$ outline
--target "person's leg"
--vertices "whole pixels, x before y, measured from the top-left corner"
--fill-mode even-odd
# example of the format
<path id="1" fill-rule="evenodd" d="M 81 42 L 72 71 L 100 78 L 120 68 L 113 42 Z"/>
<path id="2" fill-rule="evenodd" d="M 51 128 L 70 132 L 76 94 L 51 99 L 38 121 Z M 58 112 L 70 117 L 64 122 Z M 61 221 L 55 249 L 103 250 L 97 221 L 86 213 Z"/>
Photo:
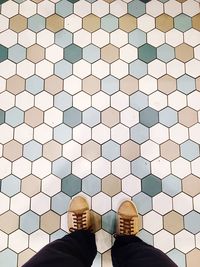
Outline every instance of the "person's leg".
<path id="1" fill-rule="evenodd" d="M 97 251 L 95 241 L 95 235 L 91 231 L 91 225 L 92 225 L 90 213 L 87 202 L 82 197 L 75 197 L 71 202 L 68 212 L 68 223 L 70 234 L 49 244 L 42 249 L 26 263 L 22 267 L 56 267 L 69 267 L 73 266 L 80 267 L 90 267 L 96 255 Z"/>
<path id="2" fill-rule="evenodd" d="M 158 249 L 155 248 L 149 245 L 144 242 L 139 238 L 135 236 L 117 236 L 114 245 L 111 250 L 112 254 L 113 266 L 116 267 L 134 267 L 132 266 L 141 267 L 177 267 L 177 266 L 168 256 Z"/>
<path id="3" fill-rule="evenodd" d="M 120 207 L 118 213 L 118 218 L 116 235 L 116 239 L 113 246 L 111 250 L 112 259 L 114 267 L 134 267 L 132 266 L 141 267 L 178 267 L 175 263 L 161 251 L 149 245 L 144 242 L 139 238 L 135 236 L 139 230 L 139 219 L 136 207 L 129 201 L 124 201 Z"/>

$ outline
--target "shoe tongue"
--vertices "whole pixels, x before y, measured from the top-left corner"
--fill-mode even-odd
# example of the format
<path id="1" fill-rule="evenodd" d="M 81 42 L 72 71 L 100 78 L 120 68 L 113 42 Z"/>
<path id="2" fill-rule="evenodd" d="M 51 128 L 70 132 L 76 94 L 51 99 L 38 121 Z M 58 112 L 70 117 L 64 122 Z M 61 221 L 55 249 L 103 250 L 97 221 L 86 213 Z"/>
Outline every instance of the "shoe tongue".
<path id="1" fill-rule="evenodd" d="M 127 219 L 131 220 L 134 216 L 127 214 L 120 214 L 119 212 L 120 217 L 123 219 Z"/>
<path id="2" fill-rule="evenodd" d="M 83 213 L 87 212 L 87 209 L 86 208 L 84 209 L 70 210 L 67 211 L 78 215 Z"/>

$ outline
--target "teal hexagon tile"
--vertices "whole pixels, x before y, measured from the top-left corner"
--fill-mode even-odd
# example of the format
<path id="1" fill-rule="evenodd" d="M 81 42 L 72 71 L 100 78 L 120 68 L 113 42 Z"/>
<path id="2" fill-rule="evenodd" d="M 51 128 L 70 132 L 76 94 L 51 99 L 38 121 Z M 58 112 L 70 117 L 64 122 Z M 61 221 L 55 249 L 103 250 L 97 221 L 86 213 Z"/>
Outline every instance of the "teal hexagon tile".
<path id="1" fill-rule="evenodd" d="M 5 122 L 10 125 L 10 126 L 15 127 L 23 123 L 24 121 L 24 112 L 21 110 L 15 107 L 12 108 L 5 113 Z"/>
<path id="2" fill-rule="evenodd" d="M 80 0 L 66 0 L 69 1 L 71 3 L 75 3 L 79 1 Z"/>
<path id="3" fill-rule="evenodd" d="M 118 18 L 110 14 L 107 15 L 101 18 L 101 28 L 107 32 L 109 32 L 109 33 L 117 29 L 118 29 Z"/>
<path id="4" fill-rule="evenodd" d="M 149 138 L 149 128 L 148 128 L 145 126 L 139 123 L 140 124 L 138 124 L 131 128 L 130 135 L 131 133 L 131 139 L 136 142 L 140 144 L 148 140 Z"/>
<path id="5" fill-rule="evenodd" d="M 84 111 L 83 110 L 82 117 L 83 123 L 91 127 L 93 127 L 100 123 L 100 121 L 101 113 L 99 111 L 92 107 L 89 108 Z"/>
<path id="6" fill-rule="evenodd" d="M 111 95 L 118 91 L 119 89 L 119 80 L 113 76 L 111 75 L 107 76 L 106 78 L 102 79 L 102 91 L 103 91 L 108 94 Z"/>
<path id="7" fill-rule="evenodd" d="M 136 17 L 137 18 L 144 14 L 145 14 L 145 9 L 146 11 L 145 5 L 146 4 L 138 0 L 134 0 L 128 3 L 128 13 Z"/>
<path id="8" fill-rule="evenodd" d="M 56 160 L 55 160 L 52 165 L 52 173 L 58 177 L 61 178 L 63 178 L 71 173 L 71 162 L 64 158 L 60 158 Z"/>
<path id="9" fill-rule="evenodd" d="M 133 31 L 129 33 L 129 43 L 136 47 L 139 47 L 146 43 L 147 40 L 146 33 L 139 29 L 137 29 L 133 30 Z"/>
<path id="10" fill-rule="evenodd" d="M 10 48 L 9 47 L 8 54 L 8 58 L 12 61 L 16 63 L 18 63 L 25 59 L 26 57 L 26 49 L 22 46 L 18 44 L 15 45 Z"/>
<path id="11" fill-rule="evenodd" d="M 68 126 L 64 124 L 60 124 L 60 125 L 54 128 L 53 136 L 54 140 L 58 141 L 59 143 L 63 144 L 72 139 L 72 129 Z"/>
<path id="12" fill-rule="evenodd" d="M 184 216 L 184 223 L 185 229 L 194 234 L 198 234 L 196 233 L 200 232 L 200 225 L 199 223 L 200 219 L 200 215 L 199 213 L 195 211 L 192 211 L 190 212 Z"/>
<path id="13" fill-rule="evenodd" d="M 55 44 L 56 44 L 61 47 L 64 48 L 68 46 L 72 43 L 72 33 L 64 29 L 60 31 L 55 34 Z"/>
<path id="14" fill-rule="evenodd" d="M 9 267 L 13 266 L 17 266 L 17 254 L 13 251 L 8 248 L 6 249 L 0 253 L 0 266 Z"/>
<path id="15" fill-rule="evenodd" d="M 76 44 L 72 44 L 70 45 L 65 48 L 64 49 L 64 59 L 70 62 L 70 63 L 74 63 L 80 60 L 81 58 L 82 60 L 82 48 L 76 45 Z"/>
<path id="16" fill-rule="evenodd" d="M 68 1 L 64 0 L 60 0 L 62 1 L 57 2 L 55 8 L 56 6 L 56 14 L 57 14 L 65 18 L 66 17 L 73 13 L 73 4 Z"/>
<path id="17" fill-rule="evenodd" d="M 162 184 L 162 191 L 172 197 L 173 197 L 179 193 L 181 192 L 182 188 L 181 180 L 177 177 L 171 174 L 169 175 L 164 178 L 163 177 Z"/>
<path id="18" fill-rule="evenodd" d="M 25 144 L 23 150 L 23 156 L 28 159 L 28 160 L 33 161 L 41 157 L 42 155 L 42 145 L 34 140 L 31 140 L 31 141 Z"/>
<path id="19" fill-rule="evenodd" d="M 41 92 L 42 90 L 43 92 L 44 84 L 44 80 L 40 77 L 36 75 L 34 75 L 30 77 L 26 80 L 26 90 L 32 94 L 35 95 Z"/>
<path id="20" fill-rule="evenodd" d="M 139 79 L 140 78 L 141 78 L 147 74 L 147 64 L 144 62 L 138 59 L 139 60 L 136 60 L 129 65 L 129 68 L 130 74 Z"/>
<path id="21" fill-rule="evenodd" d="M 139 118 L 140 116 L 140 123 L 148 127 L 151 127 L 158 123 L 159 119 L 159 115 L 158 111 L 157 111 L 150 107 L 145 108 L 144 110 L 140 111 Z"/>
<path id="22" fill-rule="evenodd" d="M 134 109 L 140 111 L 148 106 L 148 96 L 142 92 L 138 91 L 137 92 L 131 95 L 130 98 L 130 106 Z"/>
<path id="23" fill-rule="evenodd" d="M 152 198 L 143 192 L 141 192 L 139 193 L 132 198 L 133 201 L 137 207 L 137 209 L 139 213 L 139 214 L 143 215 L 147 213 L 152 210 Z"/>
<path id="24" fill-rule="evenodd" d="M 200 156 L 200 151 L 199 144 L 196 143 L 190 140 L 188 140 L 186 141 L 180 145 L 181 156 L 186 159 L 190 161 L 191 161 Z"/>
<path id="25" fill-rule="evenodd" d="M 63 91 L 61 92 L 56 95 L 55 95 L 54 99 L 54 103 L 55 107 L 56 107 L 62 111 L 66 110 L 72 106 L 72 96 L 66 92 Z"/>
<path id="26" fill-rule="evenodd" d="M 153 246 L 154 241 L 153 239 L 153 235 L 145 230 L 143 229 L 136 235 L 140 238 L 146 243 Z"/>
<path id="27" fill-rule="evenodd" d="M 69 109 L 64 112 L 64 123 L 71 127 L 74 127 L 81 123 L 81 111 L 73 107 Z"/>
<path id="28" fill-rule="evenodd" d="M 4 123 L 5 121 L 5 112 L 4 111 L 0 109 L 0 125 Z"/>
<path id="29" fill-rule="evenodd" d="M 2 4 L 8 1 L 9 0 L 0 0 L 0 4 Z"/>
<path id="30" fill-rule="evenodd" d="M 187 15 L 182 13 L 182 14 L 179 15 L 174 18 L 174 27 L 178 30 L 182 32 L 184 32 L 190 29 L 191 27 L 192 29 L 192 18 Z"/>
<path id="31" fill-rule="evenodd" d="M 15 2 L 20 4 L 26 1 L 27 0 L 14 0 Z"/>
<path id="32" fill-rule="evenodd" d="M 20 229 L 28 234 L 30 234 L 34 232 L 39 229 L 40 221 L 40 217 L 35 213 L 31 211 L 29 211 L 20 216 Z"/>
<path id="33" fill-rule="evenodd" d="M 76 176 L 72 174 L 71 174 L 66 177 L 62 179 L 62 185 L 61 183 L 62 191 L 63 192 L 69 196 L 71 197 L 75 195 L 80 192 L 81 192 L 81 179 Z"/>
<path id="34" fill-rule="evenodd" d="M 145 62 L 145 63 L 149 63 L 155 59 L 156 59 L 157 55 L 157 51 L 156 48 L 151 45 L 146 43 L 147 44 L 145 44 L 140 47 L 139 47 L 138 51 L 138 55 L 139 59 Z"/>
<path id="35" fill-rule="evenodd" d="M 119 156 L 120 158 L 120 145 L 117 143 L 111 140 L 109 140 L 109 141 L 103 144 L 102 147 L 102 157 L 103 157 L 111 161 L 113 161 L 113 160 L 118 158 Z"/>
<path id="36" fill-rule="evenodd" d="M 64 79 L 68 77 L 72 74 L 72 64 L 69 62 L 65 60 L 62 60 L 58 62 L 55 65 L 55 74 L 61 78 Z"/>
<path id="37" fill-rule="evenodd" d="M 185 267 L 186 265 L 185 259 L 186 257 L 184 253 L 176 249 L 173 249 L 167 253 L 167 257 L 168 255 L 177 265 L 177 266 L 181 267 Z"/>
<path id="38" fill-rule="evenodd" d="M 160 179 L 157 177 L 151 174 L 151 175 L 146 176 L 143 180 L 142 178 L 142 191 L 148 195 L 152 197 L 158 194 L 162 191 L 162 183 L 161 179 Z"/>
<path id="39" fill-rule="evenodd" d="M 60 239 L 64 237 L 67 233 L 64 231 L 60 229 L 50 235 L 50 242 L 52 242 L 58 239 Z"/>
<path id="40" fill-rule="evenodd" d="M 135 160 L 131 162 L 131 166 L 132 174 L 133 174 L 138 177 L 140 178 L 144 178 L 146 176 L 150 174 L 150 162 L 147 160 L 141 157 L 140 157 Z"/>
<path id="41" fill-rule="evenodd" d="M 95 175 L 91 174 L 92 175 L 89 175 L 82 180 L 82 191 L 86 193 L 87 194 L 92 197 L 93 196 L 101 191 L 101 180 L 97 177 Z"/>
<path id="42" fill-rule="evenodd" d="M 195 79 L 192 77 L 186 74 L 177 79 L 177 89 L 183 93 L 187 95 L 192 92 L 196 89 L 195 83 Z"/>
<path id="43" fill-rule="evenodd" d="M 116 212 L 115 212 L 112 210 L 108 211 L 110 212 L 105 213 L 102 217 L 102 228 L 106 231 L 111 234 L 114 234 L 116 230 Z"/>
<path id="44" fill-rule="evenodd" d="M 89 62 L 89 63 L 93 63 L 100 59 L 100 48 L 92 44 L 89 45 L 83 48 L 83 59 Z"/>
<path id="45" fill-rule="evenodd" d="M 11 197 L 20 192 L 21 180 L 15 176 L 14 175 L 10 175 L 8 176 L 2 180 L 1 187 L 1 192 L 10 197 Z"/>
<path id="46" fill-rule="evenodd" d="M 146 3 L 150 2 L 152 0 L 140 0 L 141 2 Z"/>
<path id="47" fill-rule="evenodd" d="M 174 47 L 171 46 L 167 44 L 164 44 L 162 45 L 157 48 L 157 58 L 166 63 L 167 63 L 173 59 L 175 58 L 175 51 Z"/>
<path id="48" fill-rule="evenodd" d="M 8 59 L 8 48 L 0 44 L 0 63 Z"/>
<path id="49" fill-rule="evenodd" d="M 59 193 L 52 197 L 51 202 L 51 209 L 57 213 L 61 215 L 67 212 L 67 209 L 71 198 L 62 192 L 59 192 Z"/>
<path id="50" fill-rule="evenodd" d="M 176 111 L 170 107 L 167 107 L 165 108 L 159 112 L 159 122 L 164 125 L 168 127 L 170 127 L 174 125 L 178 122 L 178 116 L 177 111 Z"/>
<path id="51" fill-rule="evenodd" d="M 45 28 L 45 18 L 42 16 L 38 14 L 36 14 L 34 15 L 29 18 L 28 19 L 28 29 L 30 29 L 32 31 L 37 33 Z"/>

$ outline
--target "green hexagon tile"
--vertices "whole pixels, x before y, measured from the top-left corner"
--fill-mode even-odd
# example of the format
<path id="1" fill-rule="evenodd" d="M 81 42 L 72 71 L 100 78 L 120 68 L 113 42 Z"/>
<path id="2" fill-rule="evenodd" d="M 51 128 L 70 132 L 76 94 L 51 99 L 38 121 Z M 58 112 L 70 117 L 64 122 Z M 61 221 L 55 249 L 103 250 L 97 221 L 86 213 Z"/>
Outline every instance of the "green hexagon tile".
<path id="1" fill-rule="evenodd" d="M 126 198 L 131 199 L 137 204 L 141 222 L 140 237 L 167 253 L 180 267 L 197 267 L 200 257 L 200 143 L 200 2 L 193 0 L 154 0 L 148 1 L 126 0 L 10 0 L 0 2 L 0 204 L 0 265 L 6 267 L 19 267 L 44 245 L 66 234 L 66 217 L 68 203 L 73 196 L 80 194 L 86 197 L 96 219 L 96 236 L 105 240 L 104 245 L 97 244 L 98 252 L 93 267 L 107 267 L 115 224 L 116 211 L 120 202 Z"/>

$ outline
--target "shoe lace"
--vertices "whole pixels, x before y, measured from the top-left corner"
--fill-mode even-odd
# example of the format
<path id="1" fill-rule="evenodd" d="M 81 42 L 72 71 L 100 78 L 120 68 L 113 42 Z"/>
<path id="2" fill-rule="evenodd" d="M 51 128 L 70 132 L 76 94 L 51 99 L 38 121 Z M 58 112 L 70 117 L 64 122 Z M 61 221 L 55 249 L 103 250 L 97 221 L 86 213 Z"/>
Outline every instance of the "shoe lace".
<path id="1" fill-rule="evenodd" d="M 125 235 L 130 235 L 134 233 L 134 219 L 133 217 L 129 218 L 122 218 L 121 216 L 120 221 L 120 226 L 119 224 L 120 230 L 120 234 Z"/>
<path id="2" fill-rule="evenodd" d="M 87 223 L 86 212 L 84 212 L 79 214 L 73 213 L 72 215 L 73 223 L 74 227 L 72 227 L 69 229 L 71 233 L 72 232 L 73 232 L 77 230 L 87 230 Z"/>

